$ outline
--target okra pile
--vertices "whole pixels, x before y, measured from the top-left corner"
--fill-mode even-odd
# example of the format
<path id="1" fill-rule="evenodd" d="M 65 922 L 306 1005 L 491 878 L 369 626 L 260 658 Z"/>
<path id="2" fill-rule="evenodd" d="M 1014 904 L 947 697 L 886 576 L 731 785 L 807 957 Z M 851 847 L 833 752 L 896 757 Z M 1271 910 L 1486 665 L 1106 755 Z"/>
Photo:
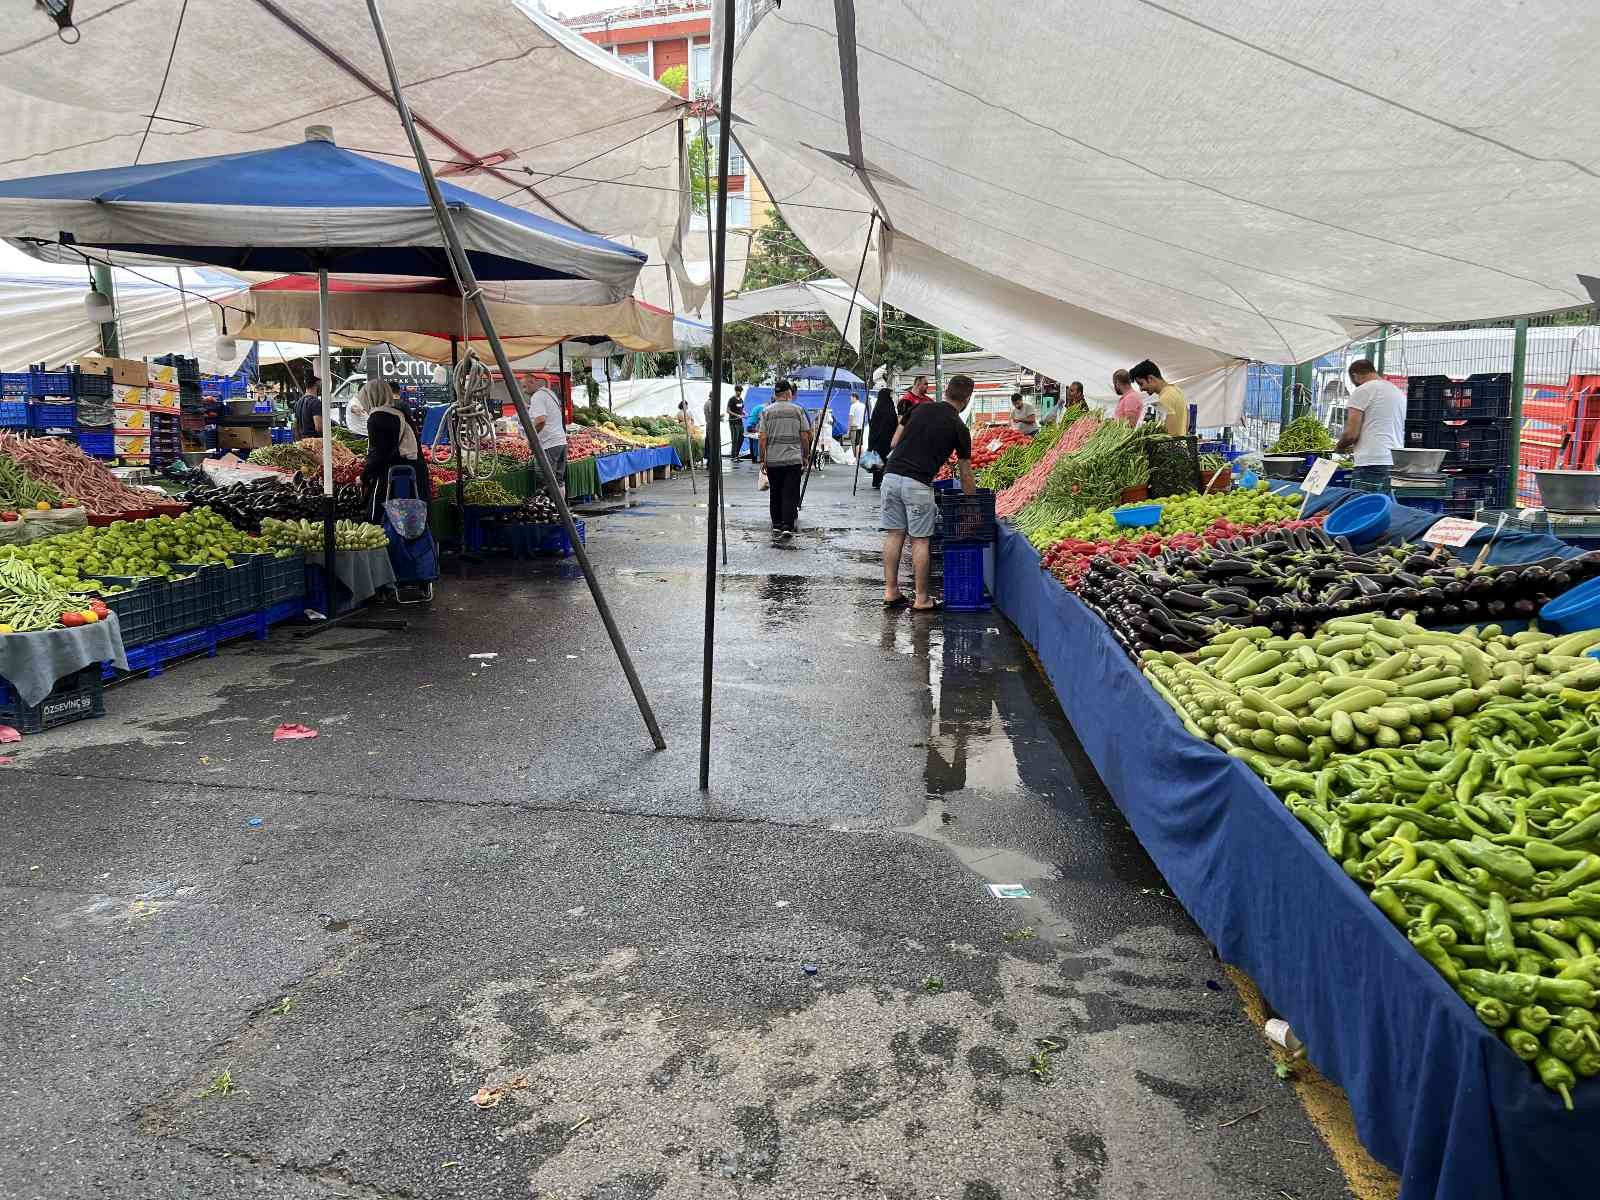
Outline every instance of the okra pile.
<path id="1" fill-rule="evenodd" d="M 1425 630 L 1413 620 L 1367 614 L 1330 622 L 1315 634 L 1282 637 L 1265 628 L 1230 629 L 1214 638 L 1192 659 L 1171 652 L 1142 655 L 1145 675 L 1194 733 L 1248 764 L 1422 955 L 1567 1105 L 1576 1077 L 1600 1076 L 1600 663 L 1584 653 L 1600 644 L 1600 629 L 1560 636 L 1534 630 L 1508 635 L 1495 626 L 1453 633 Z"/>

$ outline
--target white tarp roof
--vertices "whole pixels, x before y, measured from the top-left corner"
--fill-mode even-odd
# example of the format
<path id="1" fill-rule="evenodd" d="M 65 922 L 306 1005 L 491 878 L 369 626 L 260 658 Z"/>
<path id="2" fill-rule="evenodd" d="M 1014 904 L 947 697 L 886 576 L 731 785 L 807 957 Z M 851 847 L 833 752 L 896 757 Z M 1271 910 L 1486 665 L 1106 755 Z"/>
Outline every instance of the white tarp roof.
<path id="1" fill-rule="evenodd" d="M 403 167 L 414 161 L 384 85 L 385 69 L 363 5 L 344 0 L 275 0 L 259 3 L 185 4 L 184 0 L 78 0 L 73 13 L 81 37 L 75 46 L 61 43 L 43 10 L 31 6 L 0 27 L 0 108 L 9 118 L 0 128 L 0 179 L 263 149 L 300 141 L 306 124 L 331 124 L 341 145 Z M 687 220 L 678 124 L 685 102 L 539 11 L 531 0 L 453 0 L 446 10 L 432 0 L 386 0 L 383 15 L 420 133 L 442 179 L 632 246 L 663 262 Z M 702 289 L 675 283 L 681 307 L 698 304 Z"/>
<path id="2" fill-rule="evenodd" d="M 874 207 L 892 227 L 863 289 L 1058 378 L 1088 377 L 1145 349 L 1173 378 L 1156 336 L 1197 348 L 1190 355 L 1304 362 L 1384 323 L 1423 323 L 1552 310 L 1590 302 L 1577 274 L 1599 274 L 1600 92 L 1591 49 L 1600 42 L 1600 5 L 1584 0 L 1525 5 L 1428 0 L 1107 0 L 1089 7 L 1057 0 L 1000 6 L 984 0 L 908 0 L 892 5 L 836 0 L 748 0 L 741 4 L 734 92 L 737 138 L 789 223 L 831 271 L 852 272 Z M 1103 342 L 1115 351 L 1090 359 L 1089 345 Z"/>
<path id="3" fill-rule="evenodd" d="M 852 303 L 852 286 L 839 279 L 822 279 L 778 285 L 742 293 L 724 301 L 724 321 L 731 322 L 779 312 L 823 312 L 844 336 L 850 346 L 860 352 L 860 312 L 877 313 L 877 305 L 863 295 L 855 295 L 853 301 L 855 316 L 851 317 Z"/>
<path id="4" fill-rule="evenodd" d="M 248 342 L 238 343 L 239 356 L 226 362 L 217 357 L 213 302 L 238 290 L 240 281 L 226 272 L 191 267 L 181 270 L 183 292 L 179 291 L 179 271 L 164 267 L 141 267 L 138 271 L 112 270 L 121 356 L 137 359 L 175 353 L 197 358 L 204 373 L 232 374 L 248 350 Z M 0 242 L 0 367 L 12 372 L 42 361 L 52 367 L 70 363 L 83 355 L 101 353 L 99 325 L 89 320 L 83 302 L 91 284 L 86 268 L 46 264 Z M 271 345 L 263 345 L 263 360 L 275 359 Z"/>
<path id="5" fill-rule="evenodd" d="M 680 394 L 680 381 L 674 377 L 622 380 L 613 379 L 610 385 L 610 410 L 618 416 L 649 417 L 676 415 L 680 399 L 687 399 L 690 405 L 690 413 L 697 428 L 704 425 L 704 407 L 709 396 L 710 384 L 707 380 L 683 379 Z M 600 378 L 597 405 L 603 409 L 608 407 L 606 382 Z"/>

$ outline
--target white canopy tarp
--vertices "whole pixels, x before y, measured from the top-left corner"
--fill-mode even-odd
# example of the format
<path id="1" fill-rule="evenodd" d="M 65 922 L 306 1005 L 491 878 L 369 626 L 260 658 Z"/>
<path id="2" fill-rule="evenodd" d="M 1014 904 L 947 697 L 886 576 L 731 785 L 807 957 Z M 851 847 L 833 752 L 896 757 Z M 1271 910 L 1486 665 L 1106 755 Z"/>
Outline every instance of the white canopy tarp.
<path id="1" fill-rule="evenodd" d="M 185 4 L 183 0 L 82 0 L 75 6 L 78 44 L 63 45 L 42 9 L 31 7 L 0 27 L 0 105 L 9 117 L 0 130 L 0 179 L 264 149 L 300 141 L 307 123 L 331 124 L 341 145 L 405 167 L 413 160 L 384 83 L 385 67 L 363 6 L 344 0 L 276 0 L 271 4 Z M 686 102 L 544 14 L 531 0 L 453 0 L 445 20 L 435 0 L 386 0 L 383 15 L 422 139 L 442 179 L 647 252 L 654 262 L 676 261 L 680 234 L 687 226 L 687 168 L 679 151 L 678 121 Z M 680 269 L 674 290 L 692 308 L 704 294 Z"/>
<path id="2" fill-rule="evenodd" d="M 681 394 L 679 380 L 674 377 L 626 380 L 612 380 L 610 387 L 610 410 L 618 416 L 649 417 L 676 415 L 680 400 L 687 399 L 696 428 L 704 425 L 704 408 L 710 394 L 710 381 L 683 379 Z M 607 388 L 602 378 L 597 403 L 602 409 L 607 408 Z"/>
<path id="3" fill-rule="evenodd" d="M 839 279 L 824 279 L 777 285 L 742 293 L 724 301 L 725 321 L 730 322 L 781 312 L 824 313 L 854 349 L 860 351 L 860 312 L 877 313 L 877 305 L 863 295 L 854 295 L 853 308 L 856 315 L 852 317 L 852 287 Z"/>
<path id="4" fill-rule="evenodd" d="M 237 370 L 249 343 L 238 343 L 239 356 L 226 361 L 217 356 L 213 318 L 215 303 L 239 288 L 239 281 L 228 273 L 202 268 L 184 268 L 181 273 L 174 268 L 150 267 L 138 271 L 112 270 L 120 356 L 135 359 L 175 353 L 198 359 L 203 373 L 229 374 Z M 86 268 L 45 264 L 8 245 L 0 244 L 0 366 L 13 371 L 41 362 L 54 366 L 70 363 L 85 355 L 101 353 L 99 325 L 88 318 L 84 304 L 91 283 Z"/>
<path id="5" fill-rule="evenodd" d="M 1142 347 L 1173 377 L 1153 334 L 1222 357 L 1304 362 L 1384 323 L 1422 323 L 1554 310 L 1590 302 L 1578 274 L 1600 274 L 1600 125 L 1600 78 L 1589 59 L 1600 38 L 1600 6 L 1586 0 L 1464 6 L 1452 0 L 1110 0 L 1088 8 L 1061 0 L 997 7 L 985 0 L 910 0 L 890 6 L 843 0 L 753 0 L 741 5 L 734 89 L 738 141 L 791 226 L 833 272 L 852 272 L 874 208 L 893 229 L 862 289 L 1060 379 L 1100 372 L 1111 354 L 1086 358 L 1086 347 L 1108 336 L 1122 358 Z M 1061 303 L 1120 327 L 1076 325 L 1073 311 L 1040 312 Z M 945 270 L 924 276 L 929 252 L 946 256 Z M 1403 28 L 1403 39 L 1363 35 Z"/>

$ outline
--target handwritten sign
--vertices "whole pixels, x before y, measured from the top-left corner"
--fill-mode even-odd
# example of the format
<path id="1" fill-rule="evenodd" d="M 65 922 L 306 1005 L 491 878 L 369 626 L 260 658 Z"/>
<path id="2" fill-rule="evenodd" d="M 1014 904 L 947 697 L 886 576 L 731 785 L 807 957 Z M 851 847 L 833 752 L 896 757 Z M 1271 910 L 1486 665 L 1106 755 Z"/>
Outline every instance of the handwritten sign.
<path id="1" fill-rule="evenodd" d="M 988 452 L 992 453 L 1000 449 L 1004 443 L 1000 439 L 996 438 L 988 442 L 985 448 Z"/>
<path id="2" fill-rule="evenodd" d="M 1301 490 L 1308 495 L 1321 495 L 1330 483 L 1337 468 L 1336 461 L 1320 457 L 1315 459 L 1301 485 Z"/>
<path id="3" fill-rule="evenodd" d="M 1429 543 L 1443 546 L 1460 547 L 1465 546 L 1478 531 L 1486 527 L 1484 523 L 1463 518 L 1447 517 L 1438 521 L 1424 533 L 1422 540 Z"/>

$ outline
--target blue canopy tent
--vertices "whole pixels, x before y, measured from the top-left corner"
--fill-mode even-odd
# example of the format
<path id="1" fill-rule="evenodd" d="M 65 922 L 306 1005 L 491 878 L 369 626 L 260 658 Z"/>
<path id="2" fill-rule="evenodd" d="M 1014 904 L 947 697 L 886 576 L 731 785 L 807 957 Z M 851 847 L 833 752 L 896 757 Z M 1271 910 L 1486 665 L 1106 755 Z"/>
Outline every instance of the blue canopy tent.
<path id="1" fill-rule="evenodd" d="M 323 414 L 323 472 L 330 581 L 333 563 L 333 495 L 327 298 L 329 273 L 450 278 L 456 274 L 425 181 L 416 173 L 337 147 L 327 126 L 311 126 L 303 143 L 256 152 L 0 181 L 0 234 L 27 251 L 59 246 L 48 258 L 82 249 L 86 258 L 109 253 L 271 273 L 315 272 L 319 280 L 319 340 Z M 518 298 L 531 303 L 604 304 L 629 296 L 646 254 L 450 185 L 440 189 L 472 270 L 481 278 L 514 281 Z"/>
<path id="2" fill-rule="evenodd" d="M 832 420 L 832 433 L 835 439 L 843 439 L 847 432 L 850 406 L 855 395 L 845 389 L 842 380 L 830 394 L 828 406 Z M 746 421 L 747 432 L 754 432 L 759 420 L 761 410 L 772 400 L 773 390 L 772 386 L 748 387 L 744 396 L 748 415 Z M 815 419 L 823 407 L 823 392 L 821 388 L 808 389 L 796 386 L 795 402 Z M 857 389 L 864 396 L 864 385 Z"/>
<path id="3" fill-rule="evenodd" d="M 843 387 L 865 390 L 866 384 L 860 377 L 849 371 L 842 368 L 835 370 L 830 367 L 815 365 L 798 368 L 786 377 L 793 381 L 813 381 L 825 383 L 833 378 L 834 388 Z"/>

